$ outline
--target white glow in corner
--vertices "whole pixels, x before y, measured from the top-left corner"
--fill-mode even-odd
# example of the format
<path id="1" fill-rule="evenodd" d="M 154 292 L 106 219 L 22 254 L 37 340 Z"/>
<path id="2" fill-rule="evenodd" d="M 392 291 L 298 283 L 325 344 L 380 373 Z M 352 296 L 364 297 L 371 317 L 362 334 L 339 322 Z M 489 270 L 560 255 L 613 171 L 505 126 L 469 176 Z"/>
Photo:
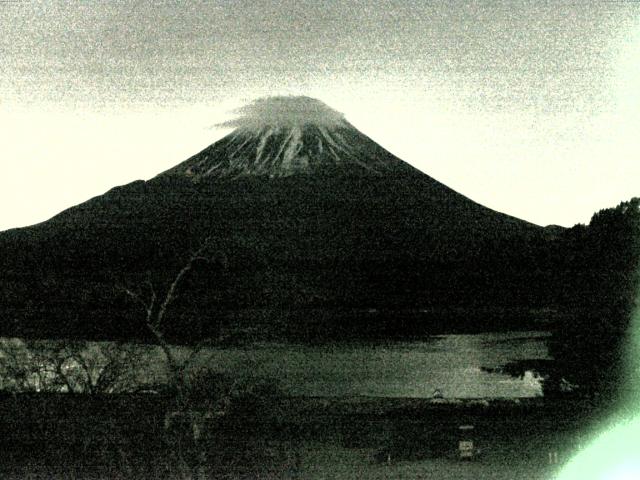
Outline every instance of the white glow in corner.
<path id="1" fill-rule="evenodd" d="M 561 480 L 640 480 L 640 416 L 631 421 L 616 424 L 600 436 L 590 445 L 573 458 L 556 479 Z"/>
<path id="2" fill-rule="evenodd" d="M 586 448 L 569 461 L 556 480 L 640 480 L 640 400 L 638 396 L 640 380 L 637 375 L 639 367 L 640 355 L 640 305 L 633 314 L 626 352 L 628 378 L 630 383 L 626 400 L 626 411 L 635 414 L 631 419 L 622 417 L 613 420 L 605 430 Z"/>

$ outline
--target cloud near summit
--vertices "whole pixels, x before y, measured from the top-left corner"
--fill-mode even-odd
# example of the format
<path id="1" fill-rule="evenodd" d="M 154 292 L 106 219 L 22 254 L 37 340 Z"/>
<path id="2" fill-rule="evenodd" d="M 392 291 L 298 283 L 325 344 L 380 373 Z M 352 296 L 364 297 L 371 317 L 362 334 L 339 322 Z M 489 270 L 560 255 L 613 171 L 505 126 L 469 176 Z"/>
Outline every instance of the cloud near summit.
<path id="1" fill-rule="evenodd" d="M 310 123 L 329 127 L 344 123 L 344 115 L 316 99 L 304 96 L 275 96 L 256 99 L 247 105 L 235 110 L 236 118 L 218 124 L 219 127 L 244 128 L 252 129 L 275 125 L 294 126 L 299 126 Z"/>

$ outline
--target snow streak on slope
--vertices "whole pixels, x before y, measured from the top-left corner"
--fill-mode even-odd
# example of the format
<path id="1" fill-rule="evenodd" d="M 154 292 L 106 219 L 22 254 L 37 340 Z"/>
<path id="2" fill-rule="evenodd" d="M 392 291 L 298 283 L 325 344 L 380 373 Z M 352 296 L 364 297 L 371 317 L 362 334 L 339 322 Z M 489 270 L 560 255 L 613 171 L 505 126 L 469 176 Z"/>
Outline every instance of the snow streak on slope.
<path id="1" fill-rule="evenodd" d="M 237 127 L 232 133 L 181 164 L 164 173 L 163 175 L 184 175 L 197 179 L 204 177 L 214 177 L 231 178 L 249 175 L 277 177 L 339 170 L 372 174 L 382 174 L 386 172 L 411 169 L 408 165 L 398 159 L 361 133 L 345 120 L 343 116 L 320 102 L 306 97 L 274 97 L 257 101 L 239 111 L 240 117 L 222 125 Z"/>

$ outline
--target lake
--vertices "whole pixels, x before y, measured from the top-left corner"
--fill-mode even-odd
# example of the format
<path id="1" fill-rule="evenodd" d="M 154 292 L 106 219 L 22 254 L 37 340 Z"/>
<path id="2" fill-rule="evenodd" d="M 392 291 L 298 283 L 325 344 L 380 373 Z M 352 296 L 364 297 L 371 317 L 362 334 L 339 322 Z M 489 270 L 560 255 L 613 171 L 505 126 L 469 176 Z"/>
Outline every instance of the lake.
<path id="1" fill-rule="evenodd" d="M 481 367 L 494 368 L 513 361 L 549 358 L 545 341 L 549 333 L 537 331 L 520 332 L 438 335 L 419 341 L 378 344 L 352 343 L 313 345 L 282 343 L 268 343 L 246 346 L 208 349 L 200 353 L 194 365 L 229 374 L 234 378 L 253 377 L 273 379 L 287 395 L 296 396 L 431 398 L 436 390 L 445 398 L 503 398 L 534 397 L 543 394 L 539 378 L 527 371 L 523 378 L 515 378 L 504 374 L 488 372 Z M 139 345 L 143 356 L 129 364 L 132 382 L 143 384 L 166 384 L 166 361 L 160 347 Z M 101 369 L 105 358 L 102 353 L 106 344 L 98 342 L 87 342 L 83 347 L 83 355 L 96 369 L 92 376 Z M 24 343 L 16 339 L 1 339 L 0 357 L 24 349 Z M 188 355 L 187 347 L 176 347 L 176 355 L 181 356 Z M 42 377 L 34 388 L 40 390 L 40 383 L 54 379 Z M 43 347 L 61 343 L 54 341 L 42 341 Z M 33 355 L 41 347 L 31 346 Z"/>
<path id="2" fill-rule="evenodd" d="M 222 371 L 248 374 L 277 379 L 281 387 L 287 394 L 297 396 L 362 396 L 420 398 L 431 397 L 437 388 L 445 398 L 532 397 L 542 395 L 540 380 L 528 371 L 522 379 L 485 371 L 480 367 L 497 367 L 511 361 L 549 358 L 545 341 L 549 333 L 536 331 L 518 332 L 442 335 L 422 341 L 395 343 L 383 345 L 359 344 L 314 346 L 281 344 L 267 344 L 245 348 L 235 348 L 212 351 L 211 363 L 219 366 Z"/>

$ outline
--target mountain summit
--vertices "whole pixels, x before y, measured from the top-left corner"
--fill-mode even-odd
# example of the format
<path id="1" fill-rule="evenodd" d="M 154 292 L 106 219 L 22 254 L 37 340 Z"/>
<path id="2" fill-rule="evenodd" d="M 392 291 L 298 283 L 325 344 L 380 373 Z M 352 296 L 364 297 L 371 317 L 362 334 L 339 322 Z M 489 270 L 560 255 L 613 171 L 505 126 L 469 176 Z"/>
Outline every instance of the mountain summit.
<path id="1" fill-rule="evenodd" d="M 346 171 L 378 175 L 410 169 L 408 165 L 385 150 L 356 129 L 339 113 L 318 100 L 307 97 L 271 97 L 260 99 L 237 111 L 238 117 L 220 126 L 235 127 L 234 131 L 219 141 L 163 174 L 185 176 L 198 180 L 204 177 L 232 178 L 250 175 L 273 177 L 285 177 L 298 174 L 325 173 L 333 171 Z"/>

